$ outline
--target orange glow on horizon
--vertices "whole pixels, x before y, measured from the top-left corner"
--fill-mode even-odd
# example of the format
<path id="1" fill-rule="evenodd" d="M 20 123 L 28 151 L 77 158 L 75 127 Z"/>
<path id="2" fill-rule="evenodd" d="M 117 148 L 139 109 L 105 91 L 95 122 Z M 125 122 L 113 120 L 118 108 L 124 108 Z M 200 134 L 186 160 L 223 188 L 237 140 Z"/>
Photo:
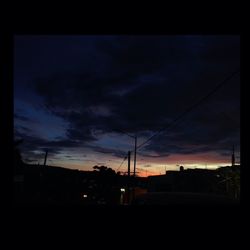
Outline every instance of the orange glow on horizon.
<path id="1" fill-rule="evenodd" d="M 137 175 L 141 177 L 146 177 L 152 175 L 156 175 L 165 174 L 165 171 L 172 170 L 179 170 L 179 167 L 182 166 L 186 169 L 190 168 L 211 169 L 215 169 L 221 166 L 231 165 L 231 156 L 223 156 L 213 152 L 209 152 L 207 153 L 201 153 L 197 154 L 187 155 L 174 154 L 167 157 L 163 157 L 159 158 L 155 157 L 144 157 L 138 156 L 137 159 L 137 165 L 136 163 L 138 173 Z M 96 161 L 74 161 L 67 160 L 53 161 L 52 165 L 72 169 L 76 169 L 84 171 L 93 171 L 93 166 L 97 165 L 97 162 L 104 162 L 103 166 L 104 165 L 111 168 L 116 171 L 125 172 L 127 171 L 127 161 L 124 162 L 120 169 L 121 159 L 113 156 L 109 157 L 105 154 L 105 158 L 100 156 Z M 133 168 L 133 157 L 131 160 L 131 165 Z"/>

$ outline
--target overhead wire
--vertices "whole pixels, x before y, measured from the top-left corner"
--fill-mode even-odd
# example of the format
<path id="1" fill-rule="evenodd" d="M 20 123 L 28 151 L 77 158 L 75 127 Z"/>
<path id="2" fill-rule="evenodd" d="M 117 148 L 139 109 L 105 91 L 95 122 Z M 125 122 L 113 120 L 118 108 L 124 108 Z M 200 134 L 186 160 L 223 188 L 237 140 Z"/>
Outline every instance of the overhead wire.
<path id="1" fill-rule="evenodd" d="M 145 141 L 138 146 L 137 149 L 138 150 L 141 148 L 156 136 L 169 128 L 182 118 L 187 114 L 189 113 L 198 106 L 206 100 L 215 93 L 229 80 L 235 75 L 239 73 L 240 71 L 241 70 L 236 70 L 238 71 L 235 71 L 225 78 L 223 81 L 216 85 L 214 89 L 213 89 L 199 100 L 195 103 L 189 107 L 172 121 L 171 123 L 167 124 L 167 127 L 165 127 L 155 133 L 151 136 Z"/>

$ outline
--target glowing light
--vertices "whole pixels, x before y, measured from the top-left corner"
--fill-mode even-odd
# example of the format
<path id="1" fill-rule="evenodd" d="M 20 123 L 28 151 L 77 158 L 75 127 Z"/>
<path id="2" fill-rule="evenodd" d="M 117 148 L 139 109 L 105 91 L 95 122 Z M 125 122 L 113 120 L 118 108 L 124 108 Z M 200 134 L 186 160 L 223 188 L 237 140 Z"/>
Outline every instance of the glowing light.
<path id="1" fill-rule="evenodd" d="M 84 193 L 83 198 L 87 198 L 87 194 L 85 194 Z"/>
<path id="2" fill-rule="evenodd" d="M 121 192 L 125 192 L 125 189 L 123 188 L 120 189 Z"/>

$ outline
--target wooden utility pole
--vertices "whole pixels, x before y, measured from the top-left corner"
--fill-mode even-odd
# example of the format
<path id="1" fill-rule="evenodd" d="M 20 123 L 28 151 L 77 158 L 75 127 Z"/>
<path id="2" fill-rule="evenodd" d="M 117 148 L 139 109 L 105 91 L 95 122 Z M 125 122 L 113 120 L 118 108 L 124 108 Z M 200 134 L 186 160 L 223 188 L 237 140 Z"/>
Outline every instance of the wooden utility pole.
<path id="1" fill-rule="evenodd" d="M 128 177 L 130 177 L 130 159 L 131 153 L 132 152 L 128 151 Z"/>
<path id="2" fill-rule="evenodd" d="M 235 165 L 235 159 L 234 148 L 234 144 L 233 147 L 232 158 L 231 163 L 233 168 Z"/>
<path id="3" fill-rule="evenodd" d="M 136 134 L 134 139 L 135 139 L 134 153 L 134 174 L 133 174 L 135 178 L 136 170 L 136 157 L 137 143 L 137 137 Z"/>
<path id="4" fill-rule="evenodd" d="M 48 151 L 47 149 L 46 152 L 44 162 L 44 166 L 46 166 L 47 157 Z"/>
<path id="5" fill-rule="evenodd" d="M 136 179 L 136 155 L 137 151 L 136 153 L 137 147 L 137 135 L 134 136 L 135 141 L 134 150 L 134 169 L 133 178 L 134 176 L 133 181 L 133 191 L 132 198 L 134 201 L 135 195 Z"/>
<path id="6" fill-rule="evenodd" d="M 128 184 L 127 182 L 128 190 L 128 194 L 127 192 L 128 196 L 127 194 L 128 200 L 128 205 L 130 202 L 130 157 L 131 153 L 132 152 L 128 151 Z"/>

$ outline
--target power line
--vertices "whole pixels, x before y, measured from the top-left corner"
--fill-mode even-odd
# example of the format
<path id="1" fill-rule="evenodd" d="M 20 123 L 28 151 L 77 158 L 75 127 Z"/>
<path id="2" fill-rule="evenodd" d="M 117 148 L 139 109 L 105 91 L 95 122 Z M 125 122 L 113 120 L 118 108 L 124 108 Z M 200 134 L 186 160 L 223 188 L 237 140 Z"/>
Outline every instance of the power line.
<path id="1" fill-rule="evenodd" d="M 220 89 L 223 85 L 235 75 L 241 71 L 239 70 L 238 70 L 234 72 L 227 77 L 221 82 L 212 90 L 198 101 L 192 105 L 188 108 L 171 122 L 171 123 L 168 124 L 167 127 L 163 128 L 151 136 L 144 142 L 140 144 L 137 148 L 137 150 L 142 147 L 151 140 L 157 135 L 170 127 L 182 118 L 188 113 L 190 112 L 207 99 Z"/>
<path id="2" fill-rule="evenodd" d="M 135 135 L 132 135 L 120 129 L 114 129 L 115 132 L 119 132 L 120 133 L 125 134 L 130 137 L 133 138 L 135 138 Z"/>
<path id="3" fill-rule="evenodd" d="M 127 158 L 127 156 L 125 156 L 119 167 L 118 167 L 116 171 L 118 171 L 120 169 L 124 162 Z"/>

